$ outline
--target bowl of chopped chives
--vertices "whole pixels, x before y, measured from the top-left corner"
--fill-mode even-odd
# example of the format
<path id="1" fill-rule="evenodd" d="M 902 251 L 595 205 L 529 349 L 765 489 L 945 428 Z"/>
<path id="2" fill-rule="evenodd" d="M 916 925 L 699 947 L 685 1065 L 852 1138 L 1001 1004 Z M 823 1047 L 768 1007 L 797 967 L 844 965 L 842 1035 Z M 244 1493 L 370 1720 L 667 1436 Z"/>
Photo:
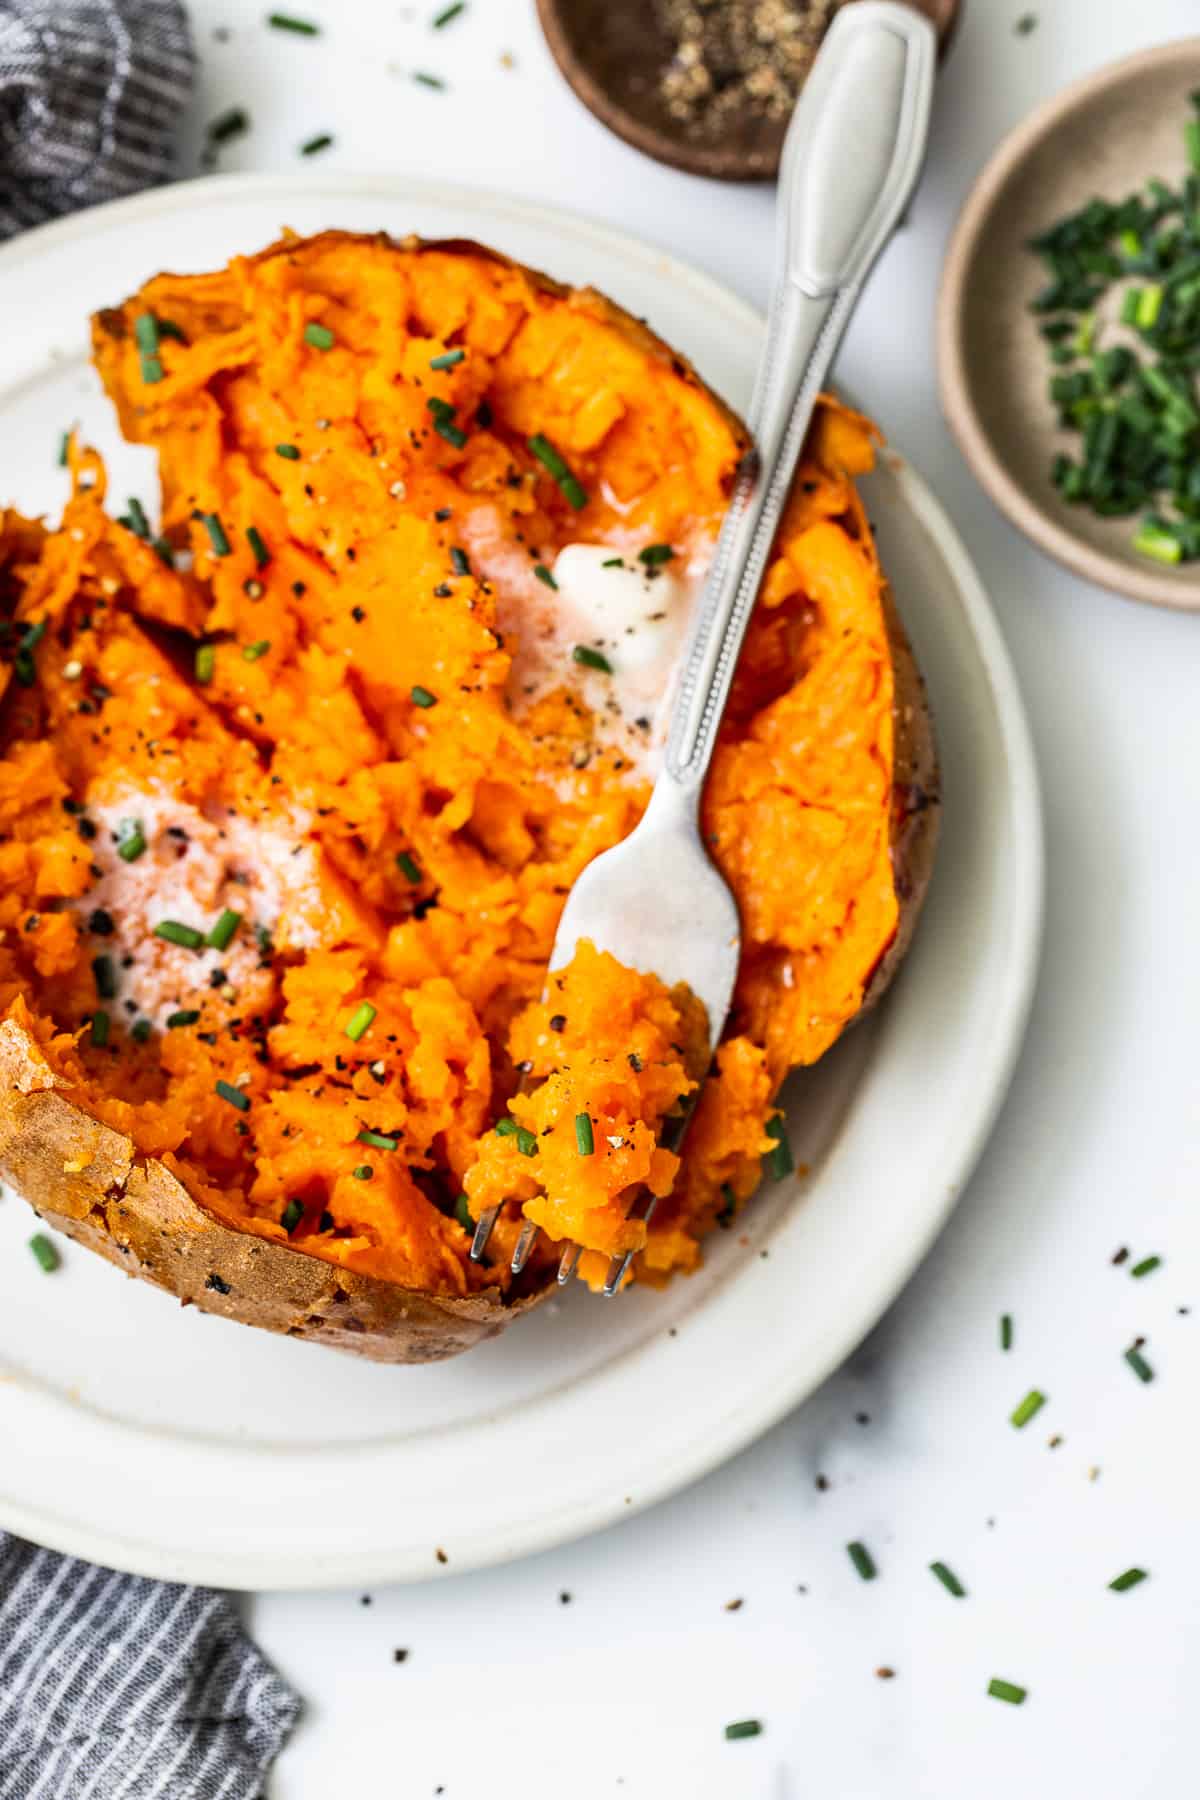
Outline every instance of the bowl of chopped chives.
<path id="1" fill-rule="evenodd" d="M 1200 611 L 1200 37 L 1170 43 L 1112 64 L 1068 88 L 1036 111 L 1001 145 L 971 192 L 954 232 L 942 277 L 936 326 L 942 410 L 968 462 L 996 505 L 1035 543 L 1084 578 L 1131 599 Z"/>

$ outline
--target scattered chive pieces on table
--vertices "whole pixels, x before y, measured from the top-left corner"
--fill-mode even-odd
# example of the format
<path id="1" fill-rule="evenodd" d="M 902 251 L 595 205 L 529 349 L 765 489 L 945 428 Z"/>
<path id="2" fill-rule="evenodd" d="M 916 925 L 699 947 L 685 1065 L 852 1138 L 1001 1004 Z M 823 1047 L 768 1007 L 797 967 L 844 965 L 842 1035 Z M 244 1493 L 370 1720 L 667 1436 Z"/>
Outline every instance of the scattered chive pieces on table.
<path id="1" fill-rule="evenodd" d="M 29 1248 L 43 1271 L 49 1273 L 56 1271 L 61 1266 L 61 1257 L 54 1243 L 44 1233 L 36 1233 L 29 1241 Z"/>
<path id="2" fill-rule="evenodd" d="M 432 28 L 436 30 L 442 29 L 462 15 L 466 9 L 466 0 L 452 0 L 452 2 L 434 16 L 431 22 Z"/>
<path id="3" fill-rule="evenodd" d="M 299 153 L 306 157 L 317 154 L 333 145 L 334 139 L 330 133 L 318 133 L 300 145 Z"/>
<path id="4" fill-rule="evenodd" d="M 207 127 L 206 134 L 210 146 L 218 146 L 246 133 L 250 127 L 250 117 L 243 107 L 232 107 L 212 120 Z"/>
<path id="5" fill-rule="evenodd" d="M 536 563 L 533 571 L 536 578 L 553 590 L 557 591 L 558 585 L 556 578 L 546 564 Z"/>
<path id="6" fill-rule="evenodd" d="M 315 321 L 309 321 L 305 326 L 303 334 L 304 341 L 311 347 L 323 351 L 327 351 L 332 348 L 335 342 L 335 335 L 331 329 Z"/>
<path id="7" fill-rule="evenodd" d="M 292 443 L 280 443 L 275 446 L 276 455 L 285 460 L 299 460 L 301 451 Z"/>
<path id="8" fill-rule="evenodd" d="M 69 449 L 71 437 L 71 430 L 64 430 L 61 434 L 60 439 L 57 460 L 58 467 L 67 467 L 69 458 Z"/>
<path id="9" fill-rule="evenodd" d="M 154 935 L 177 946 L 197 950 L 203 947 L 205 940 L 203 932 L 186 924 L 166 918 L 154 926 Z"/>
<path id="10" fill-rule="evenodd" d="M 429 366 L 431 370 L 439 371 L 448 370 L 464 360 L 466 352 L 461 348 L 454 348 L 433 357 L 430 361 Z"/>
<path id="11" fill-rule="evenodd" d="M 1010 1421 L 1013 1426 L 1019 1429 L 1028 1424 L 1046 1402 L 1046 1396 L 1038 1390 L 1032 1389 L 1021 1401 L 1011 1414 Z"/>
<path id="12" fill-rule="evenodd" d="M 273 12 L 268 15 L 267 22 L 271 28 L 305 36 L 319 36 L 321 29 L 317 23 L 280 12 Z"/>
<path id="13" fill-rule="evenodd" d="M 414 857 L 408 851 L 397 853 L 395 861 L 398 867 L 407 880 L 414 885 L 419 884 L 422 879 L 422 872 Z"/>
<path id="14" fill-rule="evenodd" d="M 410 689 L 410 698 L 413 704 L 419 708 L 426 709 L 434 707 L 437 703 L 437 696 L 423 686 L 417 684 Z"/>
<path id="15" fill-rule="evenodd" d="M 175 1029 L 188 1027 L 198 1022 L 201 1015 L 198 1009 L 181 1009 L 169 1014 L 165 1022 L 168 1029 Z"/>
<path id="16" fill-rule="evenodd" d="M 957 1598 L 966 1597 L 966 1590 L 951 1569 L 944 1563 L 940 1561 L 934 1561 L 929 1566 L 930 1570 L 951 1595 Z"/>
<path id="17" fill-rule="evenodd" d="M 853 1541 L 846 1546 L 848 1555 L 856 1571 L 862 1580 L 869 1581 L 876 1577 L 877 1569 L 871 1554 L 860 1541 Z"/>
<path id="18" fill-rule="evenodd" d="M 212 682 L 215 671 L 215 645 L 208 643 L 197 647 L 194 658 L 194 674 L 197 682 L 205 685 Z"/>
<path id="19" fill-rule="evenodd" d="M 302 1220 L 304 1211 L 303 1204 L 299 1199 L 291 1198 L 282 1211 L 280 1223 L 290 1237 Z"/>
<path id="20" fill-rule="evenodd" d="M 398 1137 L 388 1134 L 378 1133 L 364 1127 L 357 1134 L 357 1141 L 374 1148 L 390 1151 L 398 1150 L 400 1141 Z"/>
<path id="21" fill-rule="evenodd" d="M 219 516 L 215 513 L 205 513 L 200 516 L 207 532 L 212 550 L 215 555 L 222 558 L 231 554 L 231 545 Z"/>
<path id="22" fill-rule="evenodd" d="M 1147 1578 L 1147 1572 L 1139 1567 L 1134 1566 L 1117 1575 L 1108 1585 L 1110 1591 L 1119 1592 L 1124 1592 L 1136 1586 Z"/>
<path id="23" fill-rule="evenodd" d="M 208 946 L 220 950 L 226 949 L 242 923 L 243 915 L 231 908 L 225 908 L 207 934 L 206 942 Z"/>
<path id="24" fill-rule="evenodd" d="M 374 1169 L 372 1165 L 366 1164 L 360 1164 L 355 1167 L 352 1172 L 354 1178 L 361 1181 L 371 1180 L 374 1176 Z"/>
<path id="25" fill-rule="evenodd" d="M 270 561 L 270 552 L 256 527 L 251 526 L 246 529 L 246 538 L 254 556 L 256 565 L 260 569 L 266 566 Z"/>
<path id="26" fill-rule="evenodd" d="M 108 1041 L 110 1024 L 110 1017 L 106 1010 L 97 1009 L 93 1015 L 91 1022 L 90 1039 L 93 1046 L 100 1048 L 106 1047 Z"/>
<path id="27" fill-rule="evenodd" d="M 768 1121 L 765 1128 L 768 1136 L 775 1140 L 773 1148 L 764 1155 L 763 1161 L 769 1176 L 774 1180 L 783 1180 L 794 1171 L 794 1163 L 783 1120 L 779 1116 Z"/>
<path id="28" fill-rule="evenodd" d="M 1137 1345 L 1132 1345 L 1124 1354 L 1124 1358 L 1130 1367 L 1143 1383 L 1150 1383 L 1154 1378 L 1154 1369 L 1142 1355 Z"/>
<path id="29" fill-rule="evenodd" d="M 457 1197 L 455 1202 L 454 1215 L 457 1221 L 466 1232 L 474 1232 L 475 1222 L 470 1212 L 468 1196 L 464 1193 L 460 1193 Z"/>
<path id="30" fill-rule="evenodd" d="M 345 1035 L 353 1041 L 358 1043 L 370 1027 L 377 1015 L 377 1009 L 367 1001 L 362 1001 L 355 1009 L 345 1029 Z"/>
<path id="31" fill-rule="evenodd" d="M 1007 1351 L 1011 1349 L 1013 1341 L 1013 1323 L 1012 1316 L 1006 1313 L 1000 1316 L 1000 1343 L 1002 1350 Z"/>
<path id="32" fill-rule="evenodd" d="M 218 1079 L 215 1084 L 215 1091 L 219 1097 L 240 1111 L 248 1111 L 250 1104 L 249 1097 L 236 1087 L 222 1079 Z"/>
<path id="33" fill-rule="evenodd" d="M 756 1737 L 763 1733 L 763 1723 L 756 1719 L 746 1719 L 727 1724 L 724 1728 L 724 1736 L 727 1741 L 734 1741 Z"/>
<path id="34" fill-rule="evenodd" d="M 445 90 L 446 84 L 442 78 L 424 71 L 414 71 L 412 76 L 413 82 L 433 90 L 440 91 Z"/>
<path id="35" fill-rule="evenodd" d="M 588 646 L 582 645 L 574 645 L 572 652 L 573 660 L 578 664 L 605 673 L 612 674 L 612 666 L 606 657 L 600 652 Z"/>
<path id="36" fill-rule="evenodd" d="M 1022 1705 L 1027 1695 L 1027 1689 L 1001 1678 L 992 1678 L 989 1682 L 987 1690 L 988 1695 L 1013 1705 Z"/>
<path id="37" fill-rule="evenodd" d="M 593 1125 L 590 1116 L 584 1111 L 575 1116 L 575 1130 L 577 1146 L 580 1155 L 585 1157 L 593 1155 L 595 1149 Z"/>
<path id="38" fill-rule="evenodd" d="M 669 544 L 652 544 L 643 548 L 639 553 L 639 560 L 645 565 L 649 567 L 663 564 L 675 558 L 675 552 Z"/>
<path id="39" fill-rule="evenodd" d="M 1130 1273 L 1131 1277 L 1141 1279 L 1161 1266 L 1162 1258 L 1155 1254 L 1142 1259 L 1131 1268 Z"/>

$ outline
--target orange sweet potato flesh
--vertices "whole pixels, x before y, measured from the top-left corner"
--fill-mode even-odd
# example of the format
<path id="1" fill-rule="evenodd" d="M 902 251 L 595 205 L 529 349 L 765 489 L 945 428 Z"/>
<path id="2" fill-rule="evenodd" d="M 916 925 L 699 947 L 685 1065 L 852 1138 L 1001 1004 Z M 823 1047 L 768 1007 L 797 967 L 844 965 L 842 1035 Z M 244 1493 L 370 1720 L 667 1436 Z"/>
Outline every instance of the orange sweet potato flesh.
<path id="1" fill-rule="evenodd" d="M 157 547 L 109 514 L 99 460 L 72 446 L 73 495 L 57 532 L 7 514 L 0 538 L 0 929 L 0 1165 L 64 1228 L 200 1306 L 397 1361 L 447 1354 L 491 1333 L 544 1291 L 564 1238 L 586 1246 L 580 1272 L 596 1283 L 613 1251 L 635 1250 L 634 1278 L 657 1282 L 696 1265 L 704 1233 L 754 1192 L 784 1076 L 823 1054 L 880 987 L 915 915 L 931 856 L 936 780 L 928 722 L 853 482 L 873 461 L 873 427 L 832 402 L 819 412 L 746 645 L 704 803 L 704 832 L 740 903 L 745 945 L 733 1012 L 712 1072 L 704 1071 L 705 1020 L 690 998 L 587 947 L 546 987 L 546 962 L 565 895 L 588 859 L 630 832 L 648 799 L 648 773 L 606 739 L 573 676 L 524 707 L 511 687 L 529 603 L 505 556 L 548 566 L 564 544 L 665 545 L 696 562 L 713 543 L 746 437 L 682 359 L 598 294 L 566 290 L 477 246 L 326 235 L 281 243 L 210 276 L 161 276 L 95 323 L 95 358 L 127 436 L 157 450 L 164 503 Z M 524 1217 L 545 1228 L 529 1270 L 514 1282 L 506 1260 Z M 467 1257 L 474 1217 L 503 1203 L 490 1263 Z M 657 1143 L 665 1121 L 699 1091 L 681 1161 Z M 584 492 L 572 495 L 529 447 L 549 439 Z M 166 321 L 149 379 L 135 321 Z M 628 1208 L 647 1189 L 660 1199 L 649 1229 Z M 150 1246 L 155 1227 L 180 1246 L 174 1267 Z"/>

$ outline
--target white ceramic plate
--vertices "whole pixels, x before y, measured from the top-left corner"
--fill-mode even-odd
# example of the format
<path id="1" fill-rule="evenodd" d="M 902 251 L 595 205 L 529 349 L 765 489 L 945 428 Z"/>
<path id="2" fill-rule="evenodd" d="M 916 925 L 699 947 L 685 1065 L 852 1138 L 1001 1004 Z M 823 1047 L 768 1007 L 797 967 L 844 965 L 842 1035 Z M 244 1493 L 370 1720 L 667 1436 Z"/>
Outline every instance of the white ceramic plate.
<path id="1" fill-rule="evenodd" d="M 0 1206 L 0 1525 L 108 1565 L 233 1587 L 315 1587 L 434 1576 L 530 1553 L 602 1526 L 677 1490 L 741 1448 L 812 1391 L 855 1346 L 903 1284 L 945 1220 L 981 1149 L 1010 1076 L 1026 1017 L 1039 945 L 1042 886 L 1041 813 L 1028 733 L 1007 656 L 975 573 L 940 507 L 902 458 L 890 454 L 868 484 L 870 513 L 933 699 L 945 772 L 946 810 L 939 865 L 913 951 L 886 1007 L 790 1089 L 789 1125 L 807 1180 L 762 1191 L 739 1232 L 714 1240 L 703 1272 L 662 1294 L 635 1292 L 610 1303 L 575 1292 L 470 1356 L 427 1369 L 381 1368 L 187 1311 L 69 1244 L 55 1277 L 42 1276 L 25 1247 L 33 1219 L 13 1195 Z M 119 203 L 31 233 L 0 252 L 0 496 L 32 510 L 58 511 L 66 479 L 54 464 L 59 431 L 75 418 L 111 460 L 114 501 L 155 495 L 150 454 L 122 446 L 86 360 L 86 317 L 160 268 L 204 269 L 268 243 L 282 225 L 476 236 L 558 276 L 602 287 L 691 355 L 716 388 L 744 407 L 761 334 L 757 315 L 703 276 L 636 242 L 536 206 L 388 178 L 247 177 L 212 178 Z"/>

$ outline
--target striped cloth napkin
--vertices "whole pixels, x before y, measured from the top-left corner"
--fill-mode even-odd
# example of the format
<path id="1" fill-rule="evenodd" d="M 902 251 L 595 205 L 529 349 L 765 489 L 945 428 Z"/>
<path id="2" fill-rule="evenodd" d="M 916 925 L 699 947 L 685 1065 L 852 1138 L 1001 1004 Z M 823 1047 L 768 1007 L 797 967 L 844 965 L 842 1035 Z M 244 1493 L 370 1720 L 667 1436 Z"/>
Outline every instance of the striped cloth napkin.
<path id="1" fill-rule="evenodd" d="M 0 1533 L 0 1800 L 255 1800 L 300 1711 L 298 1699 L 246 1637 L 228 1600 L 213 1592 L 114 1573 Z M 193 55 L 184 14 L 177 0 L 0 0 L 0 239 L 67 212 L 161 183 L 172 173 L 174 129 L 193 82 Z"/>

